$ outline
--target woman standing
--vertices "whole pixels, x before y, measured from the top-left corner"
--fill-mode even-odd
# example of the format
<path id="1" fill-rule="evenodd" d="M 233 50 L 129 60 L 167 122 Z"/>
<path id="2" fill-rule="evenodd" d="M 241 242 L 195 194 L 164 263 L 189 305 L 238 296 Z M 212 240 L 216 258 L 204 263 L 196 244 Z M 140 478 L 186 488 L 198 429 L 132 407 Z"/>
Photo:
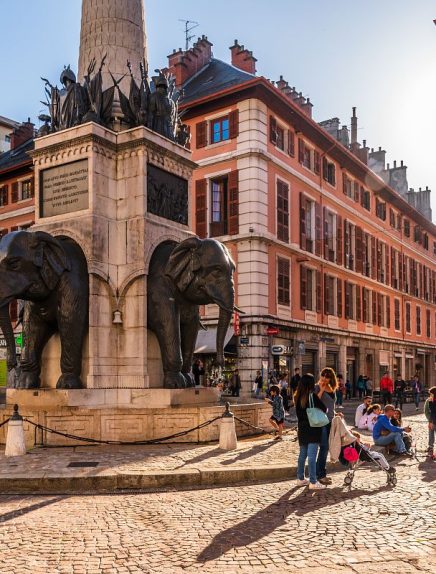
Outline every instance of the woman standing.
<path id="1" fill-rule="evenodd" d="M 323 427 L 310 427 L 309 420 L 307 414 L 307 409 L 310 405 L 312 396 L 313 402 L 313 406 L 326 412 L 326 407 L 314 391 L 315 385 L 315 380 L 312 374 L 304 374 L 300 380 L 296 391 L 294 395 L 294 401 L 298 423 L 298 438 L 300 449 L 297 472 L 297 486 L 302 486 L 309 485 L 309 489 L 320 490 L 326 488 L 326 486 L 317 481 L 316 464 L 317 455 L 321 440 Z M 306 459 L 308 459 L 309 477 L 309 481 L 305 479 L 305 467 Z M 319 390 L 319 395 L 322 395 L 324 391 Z"/>
<path id="2" fill-rule="evenodd" d="M 327 416 L 329 420 L 329 424 L 322 428 L 322 437 L 317 462 L 317 477 L 318 481 L 325 485 L 332 483 L 331 479 L 327 475 L 326 465 L 329 448 L 329 441 L 331 422 L 336 414 L 335 409 L 336 390 L 338 386 L 336 375 L 333 369 L 326 367 L 321 372 L 320 379 L 315 387 L 315 391 L 319 396 L 325 407 Z"/>

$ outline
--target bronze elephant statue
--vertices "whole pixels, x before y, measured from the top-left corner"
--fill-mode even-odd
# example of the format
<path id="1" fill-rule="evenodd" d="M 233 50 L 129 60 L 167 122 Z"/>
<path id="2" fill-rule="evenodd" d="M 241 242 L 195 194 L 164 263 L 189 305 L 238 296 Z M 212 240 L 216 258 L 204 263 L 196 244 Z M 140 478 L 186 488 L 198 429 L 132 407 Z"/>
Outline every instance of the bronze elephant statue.
<path id="1" fill-rule="evenodd" d="M 218 365 L 224 366 L 224 339 L 235 308 L 235 295 L 233 277 L 235 266 L 226 247 L 218 241 L 211 239 L 200 240 L 195 236 L 178 244 L 170 241 L 163 243 L 157 247 L 151 259 L 148 277 L 147 300 L 148 326 L 156 335 L 160 346 L 164 375 L 163 387 L 168 388 L 182 388 L 193 385 L 193 379 L 191 375 L 192 358 L 200 325 L 199 306 L 214 303 L 220 307 L 216 344 Z"/>
<path id="2" fill-rule="evenodd" d="M 88 326 L 88 306 L 89 292 L 87 262 L 79 246 L 66 236 L 56 238 L 45 232 L 16 231 L 3 236 L 0 241 L 0 327 L 7 342 L 7 364 L 9 372 L 9 386 L 28 389 L 40 387 L 41 358 L 44 347 L 51 336 L 55 333 L 59 333 L 61 345 L 61 375 L 57 382 L 57 388 L 66 389 L 81 388 L 82 347 Z M 20 362 L 17 361 L 14 336 L 9 315 L 9 303 L 15 299 L 25 300 L 23 312 L 23 339 L 24 343 Z"/>

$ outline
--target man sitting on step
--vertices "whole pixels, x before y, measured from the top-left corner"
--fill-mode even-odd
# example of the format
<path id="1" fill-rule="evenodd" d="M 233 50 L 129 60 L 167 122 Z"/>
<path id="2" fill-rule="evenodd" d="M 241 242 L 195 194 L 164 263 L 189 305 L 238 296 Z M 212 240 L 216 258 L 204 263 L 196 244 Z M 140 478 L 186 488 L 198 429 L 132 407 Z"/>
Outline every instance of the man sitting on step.
<path id="1" fill-rule="evenodd" d="M 384 410 L 384 414 L 379 415 L 375 424 L 373 432 L 374 445 L 387 446 L 394 442 L 395 444 L 395 453 L 409 455 L 413 454 L 407 450 L 403 438 L 403 432 L 411 432 L 411 427 L 397 427 L 391 424 L 390 419 L 394 415 L 395 407 L 389 403 Z"/>

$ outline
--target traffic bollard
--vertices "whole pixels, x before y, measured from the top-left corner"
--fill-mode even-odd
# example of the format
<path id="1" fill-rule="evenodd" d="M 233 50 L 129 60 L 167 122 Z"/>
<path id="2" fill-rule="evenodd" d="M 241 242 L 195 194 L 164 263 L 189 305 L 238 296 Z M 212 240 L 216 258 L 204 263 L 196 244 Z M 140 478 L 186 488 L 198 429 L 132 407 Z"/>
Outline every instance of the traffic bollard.
<path id="1" fill-rule="evenodd" d="M 23 420 L 18 411 L 18 405 L 14 405 L 14 412 L 8 423 L 7 436 L 6 440 L 5 455 L 7 457 L 11 457 L 22 456 L 26 454 L 26 449 L 24 435 Z"/>

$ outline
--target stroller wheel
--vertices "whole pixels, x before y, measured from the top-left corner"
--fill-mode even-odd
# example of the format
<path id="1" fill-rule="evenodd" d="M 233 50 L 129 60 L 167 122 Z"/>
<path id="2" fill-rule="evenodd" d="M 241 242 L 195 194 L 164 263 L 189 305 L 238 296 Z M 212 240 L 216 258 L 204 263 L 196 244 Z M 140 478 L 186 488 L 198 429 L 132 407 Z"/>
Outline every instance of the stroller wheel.
<path id="1" fill-rule="evenodd" d="M 353 476 L 351 474 L 347 474 L 344 479 L 344 486 L 351 486 L 351 485 L 353 481 Z"/>
<path id="2" fill-rule="evenodd" d="M 392 473 L 388 475 L 388 477 L 387 484 L 393 487 L 395 487 L 397 483 L 397 477 L 395 473 Z"/>

